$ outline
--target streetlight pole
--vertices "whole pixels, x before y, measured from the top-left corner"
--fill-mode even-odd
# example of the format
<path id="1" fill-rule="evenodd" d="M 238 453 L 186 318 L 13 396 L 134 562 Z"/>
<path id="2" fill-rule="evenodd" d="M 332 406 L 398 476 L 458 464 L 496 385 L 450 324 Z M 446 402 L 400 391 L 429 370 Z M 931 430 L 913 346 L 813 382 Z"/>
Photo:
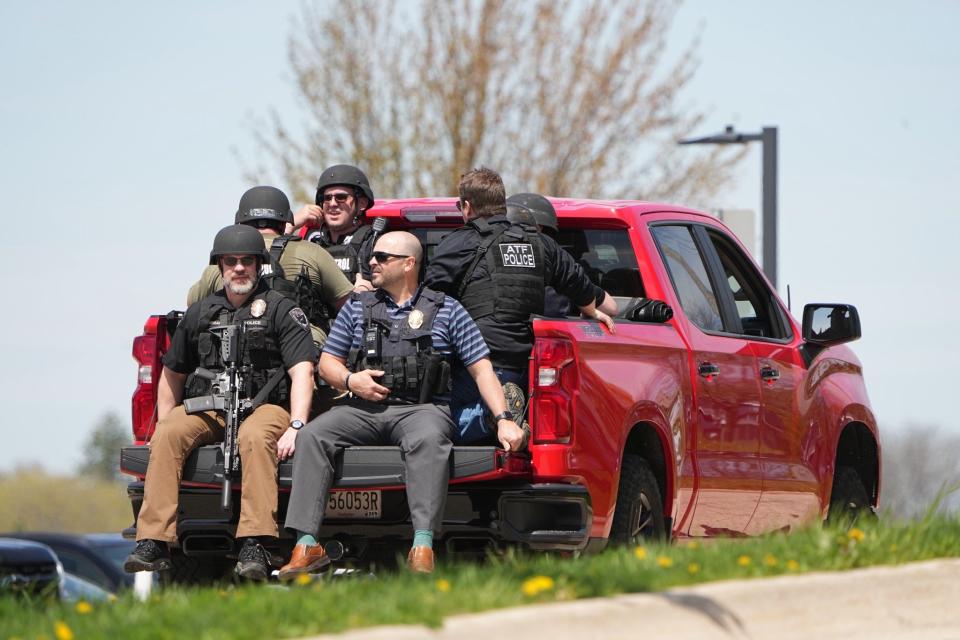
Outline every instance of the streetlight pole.
<path id="1" fill-rule="evenodd" d="M 722 133 L 698 138 L 690 138 L 678 141 L 680 145 L 697 144 L 743 144 L 754 141 L 762 141 L 762 232 L 763 236 L 762 261 L 764 271 L 775 288 L 777 287 L 777 179 L 778 131 L 776 127 L 764 127 L 760 133 L 740 133 L 735 131 L 732 125 L 728 125 Z"/>

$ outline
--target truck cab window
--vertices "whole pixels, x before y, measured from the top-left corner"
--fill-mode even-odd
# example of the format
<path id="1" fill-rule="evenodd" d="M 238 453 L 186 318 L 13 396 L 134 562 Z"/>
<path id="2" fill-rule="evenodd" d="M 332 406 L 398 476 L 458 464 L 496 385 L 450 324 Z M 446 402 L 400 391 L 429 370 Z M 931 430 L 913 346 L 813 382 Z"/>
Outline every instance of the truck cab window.
<path id="1" fill-rule="evenodd" d="M 670 275 L 675 290 L 685 313 L 698 327 L 706 331 L 723 332 L 724 328 L 716 297 L 709 280 L 706 267 L 688 226 L 674 225 L 660 225 L 650 228 L 661 253 Z"/>
<path id="2" fill-rule="evenodd" d="M 644 292 L 634 251 L 626 229 L 561 229 L 556 239 L 558 244 L 572 256 L 584 270 L 592 282 L 613 296 L 631 298 L 644 297 Z"/>

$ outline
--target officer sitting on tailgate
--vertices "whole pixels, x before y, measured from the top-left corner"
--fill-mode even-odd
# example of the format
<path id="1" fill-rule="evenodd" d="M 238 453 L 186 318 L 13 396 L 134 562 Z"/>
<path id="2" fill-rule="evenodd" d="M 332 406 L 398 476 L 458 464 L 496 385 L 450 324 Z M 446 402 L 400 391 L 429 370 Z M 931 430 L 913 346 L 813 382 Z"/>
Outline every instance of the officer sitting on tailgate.
<path id="1" fill-rule="evenodd" d="M 293 220 L 287 196 L 280 190 L 271 186 L 257 186 L 246 191 L 241 197 L 234 223 L 248 225 L 259 231 L 269 252 L 269 262 L 264 264 L 262 278 L 269 287 L 288 297 L 306 313 L 311 325 L 313 339 L 319 350 L 324 344 L 331 320 L 349 297 L 353 287 L 327 251 L 313 243 L 305 242 L 295 235 L 282 235 L 286 224 Z M 219 266 L 211 265 L 204 270 L 199 281 L 190 288 L 187 302 L 188 306 L 223 287 Z"/>
<path id="2" fill-rule="evenodd" d="M 260 267 L 268 258 L 261 235 L 249 226 L 235 225 L 222 229 L 215 238 L 209 261 L 222 272 L 224 287 L 189 307 L 179 324 L 166 355 L 157 393 L 157 428 L 151 440 L 149 463 L 145 480 L 143 502 L 137 518 L 137 546 L 123 564 L 127 572 L 170 570 L 173 566 L 167 546 L 177 541 L 177 510 L 183 461 L 195 448 L 223 440 L 225 418 L 215 410 L 187 414 L 182 400 L 211 394 L 211 384 L 200 367 L 217 374 L 225 369 L 220 341 L 224 331 L 234 326 L 242 327 L 238 362 L 249 371 L 241 379 L 241 399 L 253 404 L 241 416 L 237 441 L 243 472 L 240 511 L 235 537 L 243 541 L 235 571 L 244 579 L 266 580 L 270 572 L 270 556 L 262 546 L 277 540 L 277 461 L 293 455 L 296 432 L 308 418 L 317 353 L 304 312 L 286 297 L 268 288 L 259 278 Z"/>
<path id="3" fill-rule="evenodd" d="M 595 287 L 569 254 L 564 251 L 549 236 L 538 234 L 534 228 L 513 224 L 508 220 L 504 185 L 498 173 L 486 168 L 478 168 L 461 176 L 458 204 L 466 224 L 447 235 L 436 248 L 425 275 L 425 285 L 459 300 L 476 322 L 490 350 L 493 366 L 504 388 L 508 406 L 513 410 L 523 407 L 527 378 L 527 363 L 533 344 L 530 316 L 543 312 L 545 287 L 549 285 L 571 298 L 586 316 L 598 320 L 614 331 L 613 319 L 595 307 Z M 458 424 L 455 443 L 466 444 L 490 440 L 493 431 L 480 403 L 476 385 L 459 367 L 454 373 L 451 409 Z"/>

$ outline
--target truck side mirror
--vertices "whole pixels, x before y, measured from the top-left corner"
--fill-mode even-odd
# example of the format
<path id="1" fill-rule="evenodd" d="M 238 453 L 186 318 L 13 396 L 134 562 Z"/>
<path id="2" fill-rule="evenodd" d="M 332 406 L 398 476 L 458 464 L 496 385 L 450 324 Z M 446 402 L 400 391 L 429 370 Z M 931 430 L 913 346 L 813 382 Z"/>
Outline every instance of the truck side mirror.
<path id="1" fill-rule="evenodd" d="M 633 300 L 628 304 L 623 313 L 623 317 L 628 320 L 642 322 L 665 323 L 669 321 L 673 316 L 673 310 L 668 304 L 662 301 L 648 298 L 639 298 Z"/>
<path id="2" fill-rule="evenodd" d="M 817 304 L 805 304 L 803 315 L 802 334 L 804 341 L 823 347 L 832 346 L 856 340 L 861 337 L 861 325 L 858 312 L 853 305 L 845 304 Z"/>

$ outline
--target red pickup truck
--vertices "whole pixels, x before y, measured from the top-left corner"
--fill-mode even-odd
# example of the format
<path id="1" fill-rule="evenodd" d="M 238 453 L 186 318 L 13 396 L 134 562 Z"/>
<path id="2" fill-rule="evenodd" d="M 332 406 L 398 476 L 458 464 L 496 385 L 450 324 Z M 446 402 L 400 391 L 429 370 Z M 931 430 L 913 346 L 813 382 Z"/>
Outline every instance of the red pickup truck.
<path id="1" fill-rule="evenodd" d="M 553 199 L 560 222 L 559 244 L 571 253 L 595 283 L 617 298 L 621 309 L 613 336 L 597 323 L 577 317 L 532 320 L 537 343 L 531 355 L 529 419 L 533 431 L 528 453 L 509 454 L 493 447 L 455 447 L 451 460 L 449 494 L 439 547 L 442 553 L 475 553 L 511 544 L 547 550 L 600 550 L 610 541 L 631 542 L 646 536 L 696 537 L 750 535 L 799 527 L 839 510 L 870 511 L 877 506 L 880 486 L 880 447 L 876 421 L 870 408 L 859 361 L 844 344 L 861 336 L 857 309 L 847 304 L 808 304 L 798 325 L 738 240 L 717 219 L 695 210 L 645 202 Z M 343 452 L 321 535 L 334 558 L 375 558 L 408 546 L 409 525 L 401 454 L 396 447 L 354 447 Z M 221 447 L 200 448 L 184 464 L 175 563 L 199 577 L 219 574 L 236 551 L 232 537 L 237 521 L 238 498 L 231 513 L 220 512 Z M 162 355 L 180 315 L 152 316 L 132 347 L 140 372 L 132 406 L 136 445 L 122 450 L 122 470 L 139 478 L 127 488 L 135 514 L 139 510 L 148 455 L 145 445 L 155 425 L 156 384 Z M 381 201 L 368 215 L 388 217 L 391 229 L 409 229 L 423 241 L 429 257 L 443 235 L 463 223 L 452 198 Z M 284 519 L 292 464 L 280 464 L 280 519 Z M 293 538 L 280 538 L 278 556 L 288 552 Z"/>

